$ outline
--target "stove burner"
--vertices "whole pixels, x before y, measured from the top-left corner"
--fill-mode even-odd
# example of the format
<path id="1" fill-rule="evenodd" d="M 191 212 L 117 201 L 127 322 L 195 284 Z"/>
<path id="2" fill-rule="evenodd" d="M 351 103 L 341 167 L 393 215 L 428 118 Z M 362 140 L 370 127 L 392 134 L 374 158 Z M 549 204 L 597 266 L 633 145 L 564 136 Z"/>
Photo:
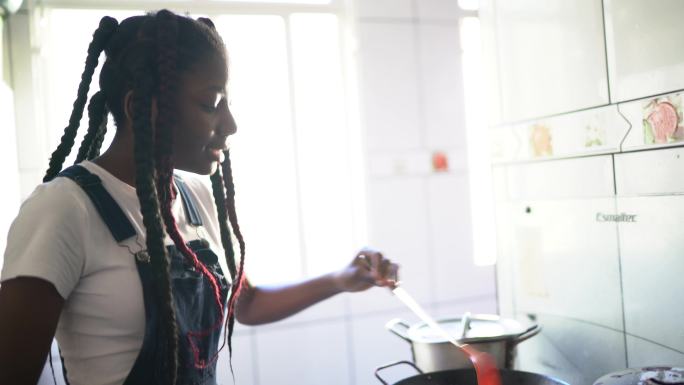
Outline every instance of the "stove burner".
<path id="1" fill-rule="evenodd" d="M 684 368 L 668 367 L 647 367 L 639 369 L 628 369 L 623 371 L 612 373 L 602 377 L 595 382 L 594 385 L 684 385 Z"/>

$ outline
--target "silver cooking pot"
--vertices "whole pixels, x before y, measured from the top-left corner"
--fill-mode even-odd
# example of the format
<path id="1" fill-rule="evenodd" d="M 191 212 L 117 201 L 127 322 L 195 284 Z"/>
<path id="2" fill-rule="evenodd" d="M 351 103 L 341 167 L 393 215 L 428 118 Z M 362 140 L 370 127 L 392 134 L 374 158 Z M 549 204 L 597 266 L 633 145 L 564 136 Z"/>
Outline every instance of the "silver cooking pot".
<path id="1" fill-rule="evenodd" d="M 515 320 L 502 318 L 495 315 L 475 315 L 471 316 L 467 313 L 464 317 L 436 320 L 440 326 L 462 344 L 468 344 L 480 351 L 486 352 L 493 356 L 498 367 L 512 369 L 517 345 L 539 333 L 542 328 L 536 324 L 526 328 Z M 386 324 L 386 328 L 391 332 L 410 343 L 415 364 L 425 372 L 431 372 L 473 367 L 468 357 L 459 349 L 424 323 L 418 323 L 411 326 L 401 319 L 393 319 Z"/>

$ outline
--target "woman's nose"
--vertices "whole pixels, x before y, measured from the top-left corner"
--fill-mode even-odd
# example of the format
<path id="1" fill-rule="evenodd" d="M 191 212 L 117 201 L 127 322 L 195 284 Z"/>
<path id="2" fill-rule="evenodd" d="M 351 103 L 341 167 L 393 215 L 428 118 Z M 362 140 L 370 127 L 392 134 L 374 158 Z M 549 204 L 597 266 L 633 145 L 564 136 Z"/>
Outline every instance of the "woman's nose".
<path id="1" fill-rule="evenodd" d="M 230 109 L 227 104 L 222 109 L 221 120 L 219 124 L 220 125 L 219 130 L 220 128 L 221 133 L 227 135 L 227 136 L 235 134 L 237 130 L 237 126 L 234 118 Z"/>

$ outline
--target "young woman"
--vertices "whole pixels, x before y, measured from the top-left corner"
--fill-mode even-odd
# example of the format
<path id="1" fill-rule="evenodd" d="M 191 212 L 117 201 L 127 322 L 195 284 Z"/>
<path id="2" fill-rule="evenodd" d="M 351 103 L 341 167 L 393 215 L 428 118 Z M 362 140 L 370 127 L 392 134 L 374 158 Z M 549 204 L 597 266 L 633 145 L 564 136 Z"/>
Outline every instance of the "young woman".
<path id="1" fill-rule="evenodd" d="M 252 286 L 243 273 L 245 246 L 235 214 L 234 195 L 226 138 L 237 130 L 226 100 L 227 66 L 225 47 L 209 18 L 196 20 L 164 11 L 130 18 L 120 22 L 104 16 L 93 36 L 74 108 L 60 145 L 53 154 L 44 181 L 24 203 L 9 233 L 0 287 L 0 384 L 36 384 L 54 336 L 58 339 L 67 379 L 72 385 L 119 384 L 216 384 L 215 367 L 221 344 L 221 330 L 225 328 L 229 351 L 234 319 L 246 324 L 259 324 L 279 320 L 338 293 L 360 291 L 373 286 L 394 286 L 398 267 L 374 250 L 361 250 L 349 266 L 337 272 L 288 286 L 266 289 Z M 86 102 L 90 81 L 102 51 L 107 55 L 99 79 L 100 90 L 92 96 L 88 105 L 89 127 L 77 155 L 77 165 L 61 170 L 65 158 L 71 150 Z M 108 112 L 113 116 L 117 130 L 111 146 L 99 156 Z M 211 177 L 212 192 L 199 178 L 173 176 L 174 168 Z M 236 238 L 240 253 L 234 252 L 232 237 Z"/>

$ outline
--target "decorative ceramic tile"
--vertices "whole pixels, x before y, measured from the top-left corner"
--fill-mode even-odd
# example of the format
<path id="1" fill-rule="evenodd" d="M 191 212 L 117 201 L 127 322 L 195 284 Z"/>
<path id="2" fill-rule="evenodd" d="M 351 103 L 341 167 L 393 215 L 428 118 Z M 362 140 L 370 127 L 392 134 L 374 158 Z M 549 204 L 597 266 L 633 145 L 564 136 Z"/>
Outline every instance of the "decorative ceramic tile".
<path id="1" fill-rule="evenodd" d="M 676 94 L 653 99 L 643 107 L 643 118 L 644 140 L 645 144 L 662 144 L 680 141 L 684 138 L 684 128 L 682 125 L 682 117 L 681 98 L 680 94 Z"/>
<path id="2" fill-rule="evenodd" d="M 619 109 L 632 126 L 626 138 L 622 150 L 626 151 L 654 147 L 666 147 L 684 144 L 684 117 L 682 103 L 682 92 L 619 104 Z"/>
<path id="3" fill-rule="evenodd" d="M 492 158 L 493 162 L 498 163 L 512 161 L 561 158 L 592 154 L 614 153 L 619 151 L 619 145 L 629 128 L 628 124 L 619 114 L 616 105 L 598 108 L 505 126 L 497 127 L 491 130 Z"/>

